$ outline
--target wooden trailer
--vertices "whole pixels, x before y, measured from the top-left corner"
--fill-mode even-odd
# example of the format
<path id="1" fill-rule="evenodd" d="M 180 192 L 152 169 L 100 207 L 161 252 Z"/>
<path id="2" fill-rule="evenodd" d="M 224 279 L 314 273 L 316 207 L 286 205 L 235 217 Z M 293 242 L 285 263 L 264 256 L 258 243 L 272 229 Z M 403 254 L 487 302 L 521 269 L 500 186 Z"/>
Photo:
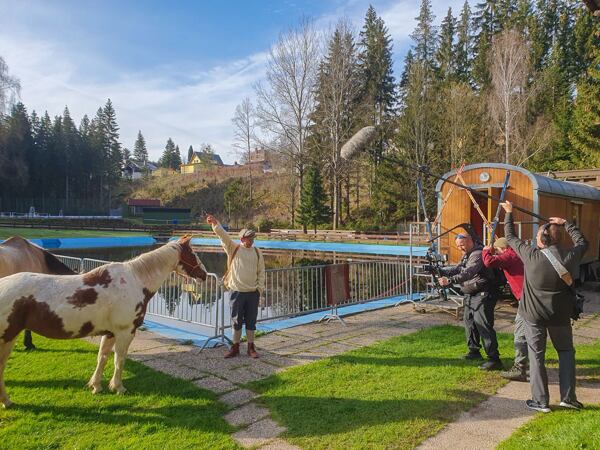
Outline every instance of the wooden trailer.
<path id="1" fill-rule="evenodd" d="M 457 169 L 444 174 L 444 178 L 464 184 L 474 189 L 499 198 L 505 179 L 507 170 L 511 171 L 505 198 L 516 205 L 545 217 L 562 217 L 577 224 L 590 244 L 589 249 L 584 258 L 583 264 L 599 260 L 600 252 L 600 190 L 583 184 L 553 179 L 533 173 L 520 167 L 497 163 L 482 163 L 463 166 L 461 177 L 457 178 Z M 439 220 L 442 232 L 462 223 L 470 223 L 478 234 L 486 242 L 487 228 L 483 219 L 492 222 L 498 205 L 497 201 L 478 196 L 473 196 L 479 208 L 475 206 L 467 191 L 441 180 L 436 184 Z M 528 240 L 536 236 L 540 220 L 516 210 L 513 212 L 517 231 L 523 239 Z M 463 230 L 457 229 L 441 238 L 439 243 L 440 253 L 447 255 L 450 263 L 456 263 L 461 257 L 454 244 L 455 235 Z M 504 211 L 500 215 L 500 223 L 497 228 L 497 237 L 504 236 L 503 224 Z M 562 245 L 573 245 L 568 235 Z"/>

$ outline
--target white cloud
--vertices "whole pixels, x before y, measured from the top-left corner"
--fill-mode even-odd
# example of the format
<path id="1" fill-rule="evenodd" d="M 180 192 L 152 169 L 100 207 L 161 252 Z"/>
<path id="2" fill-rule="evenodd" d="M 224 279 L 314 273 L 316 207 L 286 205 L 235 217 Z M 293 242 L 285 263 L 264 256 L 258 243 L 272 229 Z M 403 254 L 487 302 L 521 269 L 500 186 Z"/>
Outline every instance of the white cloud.
<path id="1" fill-rule="evenodd" d="M 211 143 L 227 163 L 237 159 L 232 151 L 233 133 L 230 121 L 236 106 L 245 96 L 252 95 L 252 84 L 263 76 L 267 53 L 260 53 L 204 71 L 189 72 L 185 80 L 174 81 L 173 73 L 179 75 L 179 68 L 161 68 L 133 74 L 115 72 L 111 80 L 102 81 L 91 81 L 78 75 L 80 59 L 85 59 L 85 64 L 91 64 L 93 60 L 89 55 L 71 55 L 56 44 L 21 38 L 17 39 L 0 34 L 0 53 L 5 58 L 12 74 L 20 78 L 22 86 L 22 100 L 29 109 L 41 113 L 46 110 L 52 115 L 61 114 L 65 106 L 69 107 L 72 116 L 78 121 L 86 114 L 93 116 L 98 108 L 110 98 L 115 106 L 122 142 L 126 147 L 132 148 L 139 128 L 143 132 L 152 158 L 158 159 L 169 136 L 174 139 L 185 156 L 189 144 L 197 146 L 202 142 Z"/>

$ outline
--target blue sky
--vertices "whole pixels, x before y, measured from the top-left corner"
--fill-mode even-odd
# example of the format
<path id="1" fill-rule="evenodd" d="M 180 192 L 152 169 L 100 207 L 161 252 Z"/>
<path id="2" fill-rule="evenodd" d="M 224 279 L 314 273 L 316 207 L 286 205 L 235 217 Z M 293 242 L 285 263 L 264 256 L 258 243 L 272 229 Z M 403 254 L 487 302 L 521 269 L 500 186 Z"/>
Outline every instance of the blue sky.
<path id="1" fill-rule="evenodd" d="M 60 114 L 66 105 L 77 122 L 86 113 L 91 116 L 110 97 L 115 106 L 123 144 L 131 149 L 139 128 L 146 138 L 151 158 L 158 159 L 168 137 L 173 138 L 185 155 L 190 144 L 199 149 L 201 142 L 210 143 L 228 164 L 238 159 L 233 149 L 233 133 L 231 121 L 236 105 L 246 96 L 253 96 L 253 84 L 262 79 L 268 51 L 280 34 L 296 24 L 303 16 L 314 19 L 319 30 L 326 32 L 341 18 L 349 19 L 358 31 L 362 27 L 364 16 L 370 2 L 384 19 L 394 42 L 395 76 L 399 78 L 403 58 L 410 45 L 409 35 L 414 28 L 420 2 L 400 0 L 364 1 L 360 0 L 204 1 L 144 1 L 0 0 L 0 54 L 6 61 L 12 74 L 20 78 L 22 85 L 22 100 L 30 110 Z M 437 24 L 450 6 L 458 14 L 464 0 L 434 1 L 433 6 Z"/>

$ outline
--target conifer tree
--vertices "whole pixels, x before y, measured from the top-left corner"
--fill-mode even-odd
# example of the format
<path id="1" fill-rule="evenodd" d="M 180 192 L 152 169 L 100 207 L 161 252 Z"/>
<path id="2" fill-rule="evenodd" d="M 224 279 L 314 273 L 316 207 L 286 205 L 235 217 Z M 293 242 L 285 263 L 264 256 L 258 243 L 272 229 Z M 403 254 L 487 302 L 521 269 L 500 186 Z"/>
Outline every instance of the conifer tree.
<path id="1" fill-rule="evenodd" d="M 443 20 L 440 28 L 439 45 L 436 54 L 436 60 L 440 78 L 445 81 L 449 81 L 454 79 L 456 71 L 455 52 L 455 35 L 456 21 L 452 14 L 452 9 L 449 8 L 446 16 Z"/>
<path id="2" fill-rule="evenodd" d="M 144 136 L 142 135 L 141 130 L 138 130 L 138 134 L 134 146 L 133 155 L 133 159 L 141 163 L 145 169 L 148 160 L 148 153 Z"/>
<path id="3" fill-rule="evenodd" d="M 191 163 L 192 160 L 194 155 L 194 150 L 192 145 L 190 145 L 188 149 L 187 160 L 188 165 L 190 163 Z"/>
<path id="4" fill-rule="evenodd" d="M 410 36 L 414 42 L 413 49 L 414 60 L 420 62 L 426 70 L 428 72 L 432 73 L 436 67 L 435 62 L 437 43 L 437 30 L 434 24 L 435 15 L 433 14 L 430 0 L 421 0 L 419 16 L 416 18 L 417 24 L 414 31 Z M 451 22 L 451 34 L 453 34 L 453 23 L 454 19 L 452 17 Z M 451 17 L 451 11 L 449 13 Z"/>
<path id="5" fill-rule="evenodd" d="M 119 127 L 116 120 L 116 113 L 110 99 L 108 99 L 103 111 L 103 131 L 105 135 L 106 143 L 107 147 L 105 148 L 107 164 L 107 177 L 112 187 L 120 177 L 123 157 L 121 144 L 119 141 Z"/>
<path id="6" fill-rule="evenodd" d="M 300 203 L 298 211 L 298 221 L 306 228 L 310 225 L 316 233 L 317 225 L 328 223 L 330 216 L 330 211 L 327 205 L 327 199 L 323 185 L 322 177 L 319 169 L 315 165 L 308 168 L 306 179 L 301 194 Z"/>
<path id="7" fill-rule="evenodd" d="M 586 74 L 577 85 L 577 94 L 573 116 L 573 127 L 570 137 L 570 142 L 577 153 L 576 157 L 581 167 L 600 167 L 600 29 L 596 29 L 590 52 L 591 63 Z"/>
<path id="8" fill-rule="evenodd" d="M 456 76 L 457 80 L 466 83 L 471 83 L 472 44 L 471 21 L 471 11 L 467 0 L 465 1 L 461 13 L 459 22 L 457 24 L 457 39 L 455 51 Z"/>

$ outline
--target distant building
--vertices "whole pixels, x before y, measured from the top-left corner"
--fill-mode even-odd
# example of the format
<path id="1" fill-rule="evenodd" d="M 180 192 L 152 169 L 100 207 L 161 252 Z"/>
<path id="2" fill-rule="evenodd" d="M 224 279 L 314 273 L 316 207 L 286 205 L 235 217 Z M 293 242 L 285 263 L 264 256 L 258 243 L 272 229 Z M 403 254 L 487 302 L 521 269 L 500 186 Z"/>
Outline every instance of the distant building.
<path id="1" fill-rule="evenodd" d="M 192 159 L 186 164 L 182 164 L 179 171 L 183 174 L 197 173 L 208 167 L 215 166 L 223 166 L 224 164 L 221 158 L 218 154 L 213 153 L 201 152 L 193 152 Z"/>
<path id="2" fill-rule="evenodd" d="M 131 160 L 122 168 L 122 176 L 127 179 L 136 180 L 142 178 L 146 173 L 151 174 L 156 171 L 157 167 L 154 163 L 150 162 L 144 162 L 135 160 Z"/>
<path id="3" fill-rule="evenodd" d="M 600 167 L 595 169 L 582 169 L 559 171 L 553 171 L 543 172 L 539 174 L 550 178 L 559 179 L 557 180 L 576 182 L 586 184 L 594 187 L 600 190 Z"/>
<path id="4" fill-rule="evenodd" d="M 161 207 L 161 203 L 160 199 L 128 199 L 127 206 L 128 204 L 130 214 L 136 216 L 143 215 L 143 208 L 148 207 Z"/>
<path id="5" fill-rule="evenodd" d="M 249 155 L 249 159 L 246 163 L 246 165 L 258 166 L 265 172 L 272 172 L 271 160 L 269 151 L 263 148 L 255 148 Z"/>

